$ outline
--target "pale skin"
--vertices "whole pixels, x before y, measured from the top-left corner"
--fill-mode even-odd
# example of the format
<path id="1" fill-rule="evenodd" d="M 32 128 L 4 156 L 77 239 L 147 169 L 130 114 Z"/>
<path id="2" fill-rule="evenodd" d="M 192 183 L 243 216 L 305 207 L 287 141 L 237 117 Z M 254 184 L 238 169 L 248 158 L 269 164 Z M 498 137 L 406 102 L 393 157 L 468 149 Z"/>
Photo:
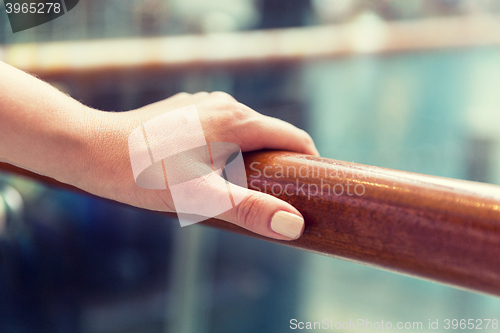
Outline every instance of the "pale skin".
<path id="1" fill-rule="evenodd" d="M 134 206 L 156 211 L 174 212 L 174 204 L 169 190 L 150 190 L 137 187 L 133 176 L 128 149 L 128 137 L 132 130 L 146 121 L 159 115 L 192 104 L 196 105 L 207 142 L 231 142 L 237 144 L 243 152 L 264 149 L 285 150 L 320 156 L 312 139 L 306 132 L 278 119 L 265 116 L 238 102 L 228 94 L 221 92 L 180 93 L 162 101 L 132 111 L 113 113 L 92 109 L 64 94 L 48 84 L 24 72 L 0 61 L 0 160 L 77 187 L 92 194 Z M 289 204 L 267 194 L 251 190 L 245 200 L 234 208 L 217 217 L 261 235 L 277 239 L 288 240 L 292 239 L 272 230 L 271 221 L 276 212 L 284 211 L 302 217 L 299 211 Z M 186 140 L 189 140 L 189 133 L 185 133 Z"/>

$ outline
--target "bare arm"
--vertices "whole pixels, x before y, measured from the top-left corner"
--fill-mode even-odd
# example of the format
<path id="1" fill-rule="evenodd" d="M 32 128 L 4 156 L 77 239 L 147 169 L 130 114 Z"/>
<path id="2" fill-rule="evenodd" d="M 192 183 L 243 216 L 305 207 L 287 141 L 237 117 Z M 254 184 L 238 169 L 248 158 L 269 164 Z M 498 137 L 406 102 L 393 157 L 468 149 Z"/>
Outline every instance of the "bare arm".
<path id="1" fill-rule="evenodd" d="M 46 175 L 66 183 L 74 184 L 81 175 L 85 165 L 85 157 L 89 152 L 89 147 L 90 123 L 97 118 L 97 112 L 85 106 L 46 83 L 0 61 L 0 159 L 4 161 L 35 172 Z"/>
<path id="2" fill-rule="evenodd" d="M 244 152 L 266 148 L 287 150 L 310 154 L 319 155 L 312 140 L 307 133 L 283 121 L 262 115 L 235 100 L 229 95 L 222 92 L 189 94 L 183 93 L 133 111 L 117 113 L 109 113 L 89 108 L 47 84 L 19 70 L 0 62 L 0 160 L 56 179 L 97 195 L 142 208 L 160 211 L 174 211 L 174 205 L 169 187 L 164 190 L 150 190 L 139 187 L 134 181 L 128 147 L 128 138 L 131 132 L 146 121 L 170 111 L 189 105 L 196 105 L 207 142 L 229 142 L 237 144 Z M 263 235 L 280 239 L 294 239 L 300 236 L 305 224 L 300 213 L 288 203 L 263 193 L 250 190 L 246 198 L 239 205 L 217 217 Z M 182 140 L 192 140 L 192 134 L 179 131 Z"/>

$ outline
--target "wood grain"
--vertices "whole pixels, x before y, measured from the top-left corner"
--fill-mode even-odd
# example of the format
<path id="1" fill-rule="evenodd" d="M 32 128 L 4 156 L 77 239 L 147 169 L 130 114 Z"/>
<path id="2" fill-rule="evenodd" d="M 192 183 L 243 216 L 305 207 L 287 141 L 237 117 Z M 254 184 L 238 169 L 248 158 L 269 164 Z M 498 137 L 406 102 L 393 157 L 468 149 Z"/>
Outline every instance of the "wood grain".
<path id="1" fill-rule="evenodd" d="M 264 191 L 291 203 L 303 214 L 306 224 L 304 235 L 296 241 L 291 242 L 268 240 L 294 247 L 359 263 L 489 294 L 500 295 L 500 187 L 492 185 L 428 176 L 287 152 L 262 151 L 244 154 L 249 189 Z M 27 176 L 66 188 L 72 187 L 6 164 L 0 164 L 0 170 L 8 171 Z M 210 226 L 264 239 L 232 224 L 213 219 L 202 223 Z"/>

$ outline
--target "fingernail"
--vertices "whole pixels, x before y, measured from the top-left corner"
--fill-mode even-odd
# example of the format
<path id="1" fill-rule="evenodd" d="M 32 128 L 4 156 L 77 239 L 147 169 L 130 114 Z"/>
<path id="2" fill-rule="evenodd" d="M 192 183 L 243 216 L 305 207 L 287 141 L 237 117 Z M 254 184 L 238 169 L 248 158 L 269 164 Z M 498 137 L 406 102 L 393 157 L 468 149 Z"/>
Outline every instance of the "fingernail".
<path id="1" fill-rule="evenodd" d="M 271 221 L 271 229 L 275 232 L 292 239 L 296 239 L 300 237 L 304 229 L 305 224 L 303 218 L 297 215 L 284 211 L 280 211 L 275 213 Z"/>

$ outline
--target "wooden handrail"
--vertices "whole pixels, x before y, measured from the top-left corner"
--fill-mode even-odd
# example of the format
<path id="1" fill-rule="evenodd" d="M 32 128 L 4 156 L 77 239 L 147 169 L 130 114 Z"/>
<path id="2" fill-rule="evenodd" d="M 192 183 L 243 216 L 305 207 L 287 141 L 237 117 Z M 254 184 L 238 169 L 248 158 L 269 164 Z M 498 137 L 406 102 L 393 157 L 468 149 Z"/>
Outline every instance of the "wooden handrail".
<path id="1" fill-rule="evenodd" d="M 462 288 L 500 296 L 500 186 L 429 176 L 286 152 L 263 151 L 244 154 L 249 189 L 264 191 L 291 203 L 303 214 L 306 224 L 304 235 L 296 241 L 289 242 L 272 240 L 254 234 L 235 225 L 213 219 L 202 223 L 211 226 L 326 255 L 447 284 Z M 0 170 L 12 172 L 67 188 L 72 187 L 6 164 L 0 164 Z"/>
<path id="2" fill-rule="evenodd" d="M 127 71 L 141 71 L 176 70 L 197 67 L 213 68 L 217 66 L 249 65 L 271 63 L 288 63 L 306 60 L 335 58 L 363 54 L 387 54 L 485 46 L 500 46 L 500 24 L 499 15 L 468 15 L 453 17 L 427 18 L 416 20 L 377 22 L 368 25 L 354 22 L 333 25 L 226 33 L 202 35 L 189 35 L 143 38 L 115 39 L 105 39 L 5 45 L 0 47 L 0 60 L 47 79 L 65 78 L 69 75 L 99 75 Z"/>

